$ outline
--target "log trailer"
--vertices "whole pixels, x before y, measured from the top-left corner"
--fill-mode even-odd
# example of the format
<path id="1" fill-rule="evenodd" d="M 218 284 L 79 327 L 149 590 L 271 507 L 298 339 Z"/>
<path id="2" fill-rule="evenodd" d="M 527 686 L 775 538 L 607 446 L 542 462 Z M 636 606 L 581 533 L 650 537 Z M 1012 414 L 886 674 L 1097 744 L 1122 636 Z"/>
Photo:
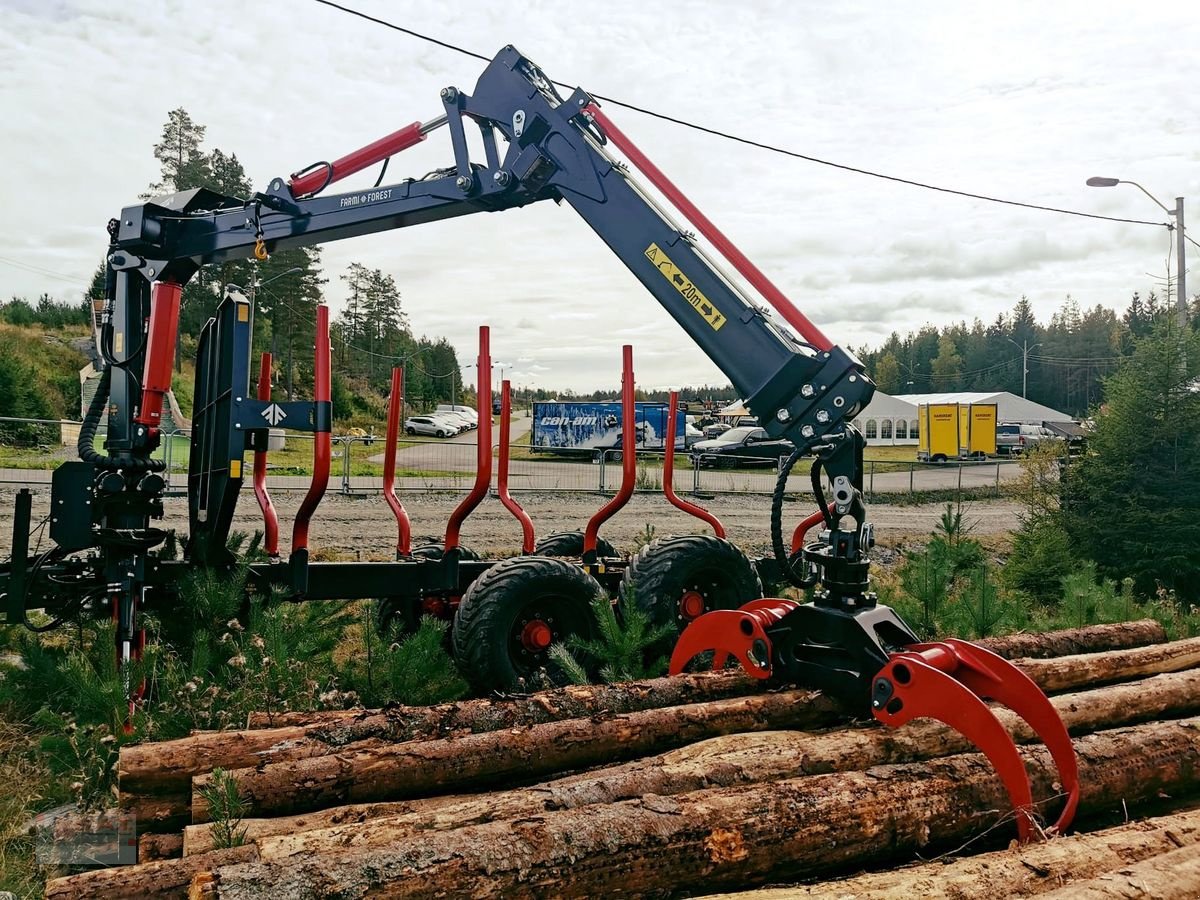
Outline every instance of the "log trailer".
<path id="1" fill-rule="evenodd" d="M 500 562 L 470 559 L 459 543 L 462 522 L 489 490 L 491 457 L 487 331 L 481 332 L 479 463 L 475 486 L 452 516 L 437 552 L 415 553 L 409 544 L 407 519 L 393 491 L 395 422 L 390 421 L 385 494 L 397 517 L 399 535 L 396 562 L 315 562 L 308 557 L 309 526 L 329 478 L 332 417 L 328 308 L 318 308 L 313 401 L 272 402 L 269 357 L 262 361 L 255 396 L 250 394 L 252 305 L 232 285 L 199 336 L 188 483 L 189 531 L 182 560 L 164 559 L 162 463 L 151 456 L 161 440 L 160 414 L 170 383 L 182 288 L 205 265 L 312 244 L 550 200 L 573 208 L 728 378 L 772 437 L 788 437 L 798 449 L 782 466 L 770 509 L 774 561 L 789 582 L 811 591 L 811 602 L 756 598 L 737 609 L 708 609 L 702 599 L 680 597 L 683 630 L 670 662 L 674 673 L 708 650 L 719 668 L 732 656 L 752 676 L 821 688 L 892 727 L 922 715 L 940 719 L 965 734 L 990 757 L 1011 796 L 1021 838 L 1038 833 L 1030 785 L 1017 749 L 983 699 L 1007 704 L 1033 726 L 1053 753 L 1065 798 L 1052 831 L 1068 826 L 1080 794 L 1074 750 L 1060 719 L 1041 691 L 1010 662 L 956 639 L 926 644 L 870 591 L 868 553 L 874 541 L 863 498 L 863 438 L 850 423 L 871 399 L 875 387 L 859 362 L 827 337 L 649 160 L 582 88 L 565 97 L 532 61 L 508 45 L 487 65 L 472 94 L 447 86 L 437 118 L 411 124 L 339 159 L 315 164 L 244 200 L 198 188 L 127 207 L 109 225 L 107 294 L 100 348 L 107 366 L 79 438 L 79 458 L 53 472 L 49 550 L 30 555 L 31 496 L 17 494 L 12 558 L 0 575 L 3 610 L 8 623 L 26 623 L 27 610 L 44 609 L 57 623 L 90 610 L 114 617 L 119 661 L 136 659 L 145 637 L 138 620 L 144 608 L 168 617 L 179 598 L 173 587 L 187 568 L 233 566 L 227 542 L 249 450 L 254 453 L 253 482 L 264 515 L 267 562 L 250 564 L 250 582 L 296 600 L 457 596 L 455 647 L 487 671 L 496 658 L 546 650 L 552 638 L 586 627 L 586 600 L 613 574 L 598 553 L 598 527 L 632 492 L 633 453 L 625 453 L 623 489 L 587 524 L 579 564 L 532 554 L 532 528 L 503 485 L 499 496 L 522 523 L 524 555 Z M 293 524 L 290 555 L 279 557 L 277 517 L 265 486 L 267 428 L 282 426 L 314 434 L 314 477 Z M 454 164 L 425 176 L 343 193 L 325 193 L 330 186 L 427 139 L 441 127 L 449 132 Z M 788 472 L 809 455 L 817 509 L 785 542 L 783 508 Z M 635 178 L 615 147 L 726 261 L 717 261 Z M 479 648 L 476 625 L 501 618 L 510 633 L 510 647 Z M 737 286 L 726 262 L 772 307 L 776 316 Z M 467 136 L 478 128 L 485 159 L 471 160 Z M 625 348 L 624 394 L 632 404 L 632 354 Z M 104 452 L 93 446 L 104 415 L 108 426 Z M 507 471 L 506 442 L 502 441 L 501 474 Z"/>

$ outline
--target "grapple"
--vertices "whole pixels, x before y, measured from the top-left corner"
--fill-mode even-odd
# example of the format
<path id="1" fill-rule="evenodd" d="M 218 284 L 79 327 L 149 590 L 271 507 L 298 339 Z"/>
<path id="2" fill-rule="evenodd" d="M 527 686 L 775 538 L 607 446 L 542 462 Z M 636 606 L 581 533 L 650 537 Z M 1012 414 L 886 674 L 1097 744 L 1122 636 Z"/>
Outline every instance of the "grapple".
<path id="1" fill-rule="evenodd" d="M 996 769 L 1011 798 L 1021 841 L 1065 830 L 1073 818 L 1079 796 L 1078 770 L 1072 742 L 1058 713 L 1039 687 L 1014 664 L 976 645 L 960 640 L 921 643 L 895 612 L 875 602 L 872 594 L 829 602 L 829 595 L 819 592 L 817 601 L 803 604 L 790 599 L 759 599 L 736 610 L 711 611 L 692 622 L 682 633 L 671 658 L 671 674 L 679 674 L 697 654 L 712 652 L 714 669 L 724 668 L 731 655 L 751 677 L 812 686 L 840 698 L 854 711 L 869 709 L 875 718 L 891 728 L 921 717 L 934 718 L 957 730 L 980 749 Z M 1039 830 L 1029 778 L 1015 742 L 984 700 L 1002 703 L 1026 721 L 1048 748 L 1057 767 L 1065 803 L 1054 826 Z M 827 545 L 805 548 L 817 554 Z"/>

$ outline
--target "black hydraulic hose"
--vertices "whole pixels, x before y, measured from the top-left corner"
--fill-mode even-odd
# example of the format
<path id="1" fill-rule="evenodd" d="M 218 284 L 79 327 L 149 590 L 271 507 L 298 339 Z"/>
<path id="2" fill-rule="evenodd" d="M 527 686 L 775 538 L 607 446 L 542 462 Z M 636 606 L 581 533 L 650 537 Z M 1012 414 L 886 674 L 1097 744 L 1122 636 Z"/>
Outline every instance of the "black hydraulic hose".
<path id="1" fill-rule="evenodd" d="M 111 383 L 112 366 L 104 369 L 81 426 L 77 446 L 77 453 L 80 460 L 91 463 L 101 469 L 124 469 L 132 471 L 161 471 L 165 469 L 165 461 L 147 458 L 116 458 L 101 453 L 94 448 L 95 437 L 108 401 Z"/>
<path id="2" fill-rule="evenodd" d="M 784 541 L 782 519 L 784 498 L 786 493 L 788 477 L 795 464 L 807 451 L 803 448 L 797 448 L 781 466 L 772 498 L 770 514 L 770 528 L 773 555 L 781 571 L 790 583 L 798 587 L 807 589 L 815 583 L 814 578 L 802 576 L 792 564 L 791 555 Z M 819 469 L 819 460 L 814 463 L 814 472 Z"/>

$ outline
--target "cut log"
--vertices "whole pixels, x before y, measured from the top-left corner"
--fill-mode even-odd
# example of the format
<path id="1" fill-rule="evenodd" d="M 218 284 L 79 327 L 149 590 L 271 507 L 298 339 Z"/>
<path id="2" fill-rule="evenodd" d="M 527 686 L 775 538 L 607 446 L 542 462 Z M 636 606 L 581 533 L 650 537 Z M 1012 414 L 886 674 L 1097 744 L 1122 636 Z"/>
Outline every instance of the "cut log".
<path id="1" fill-rule="evenodd" d="M 553 781 L 522 790 L 512 790 L 467 797 L 401 813 L 309 831 L 277 830 L 274 836 L 256 835 L 261 859 L 274 859 L 346 848 L 380 847 L 424 831 L 442 830 L 600 803 L 611 803 L 647 795 L 667 796 L 712 787 L 723 787 L 930 759 L 975 749 L 961 735 L 940 723 L 924 719 L 892 732 L 879 726 L 819 733 L 783 732 L 729 735 L 694 744 L 652 758 Z M 1123 685 L 1055 697 L 1053 702 L 1073 735 L 1167 717 L 1200 714 L 1200 669 Z M 996 712 L 1016 740 L 1026 743 L 1038 740 L 1030 728 L 1007 709 Z"/>
<path id="2" fill-rule="evenodd" d="M 1194 900 L 1200 896 L 1200 856 L 1195 847 L 1184 847 L 1090 879 L 1073 883 L 1044 895 L 1047 900 L 1128 900 L 1132 898 L 1152 898 L 1156 900 Z"/>
<path id="3" fill-rule="evenodd" d="M 839 721 L 838 707 L 816 691 L 793 691 L 639 712 L 602 721 L 581 719 L 435 741 L 359 747 L 352 744 L 339 753 L 278 761 L 275 756 L 255 767 L 233 770 L 255 814 L 282 815 L 352 802 L 394 800 L 515 778 L 525 778 L 647 754 L 719 734 L 784 727 L 811 728 Z M 1156 672 L 1176 671 L 1200 664 L 1200 638 L 1151 647 L 1046 660 L 1019 660 L 1019 665 L 1045 690 L 1063 690 Z M 207 774 L 193 778 L 191 802 L 192 823 L 208 821 L 201 790 L 209 782 Z M 744 722 L 748 708 L 740 701 L 760 701 L 764 709 L 774 710 L 755 725 L 733 727 L 723 715 Z M 805 708 L 791 716 L 779 708 L 778 697 Z M 717 716 L 705 734 L 704 718 Z"/>
<path id="4" fill-rule="evenodd" d="M 1007 850 L 991 852 L 948 862 L 925 864 L 817 884 L 765 889 L 707 896 L 698 900 L 891 900 L 897 897 L 912 897 L 927 900 L 991 900 L 995 898 L 1039 896 L 1081 879 L 1088 879 L 1147 860 L 1159 860 L 1181 848 L 1190 848 L 1192 855 L 1200 859 L 1200 809 L 1136 822 L 1091 833 L 1079 834 Z"/>
<path id="5" fill-rule="evenodd" d="M 180 897 L 187 891 L 189 884 L 196 873 L 224 865 L 257 859 L 254 845 L 242 846 L 179 859 L 171 859 L 130 866 L 102 869 L 50 880 L 47 885 L 45 897 L 49 900 L 82 900 L 101 897 L 105 900 L 144 900 L 161 897 Z"/>
<path id="6" fill-rule="evenodd" d="M 814 876 L 910 856 L 922 848 L 952 846 L 997 828 L 1008 803 L 998 778 L 980 754 L 965 754 L 929 762 L 818 776 L 590 806 L 441 832 L 425 832 L 412 841 L 375 849 L 221 866 L 202 874 L 214 897 L 230 900 L 285 896 L 291 898 L 477 896 L 532 897 L 641 896 L 754 885 L 762 881 Z M 1195 788 L 1200 762 L 1200 719 L 1148 724 L 1079 738 L 1083 813 L 1093 812 L 1167 791 L 1175 794 Z M 1026 761 L 1038 795 L 1051 793 L 1055 771 L 1046 749 L 1027 750 Z"/>
<path id="7" fill-rule="evenodd" d="M 399 707 L 378 711 L 357 710 L 332 712 L 310 724 L 225 732 L 203 732 L 174 740 L 121 747 L 119 762 L 119 784 L 123 794 L 149 796 L 188 792 L 192 776 L 218 768 L 233 769 L 253 766 L 268 758 L 295 759 L 332 752 L 346 745 L 376 739 L 388 743 L 486 732 L 608 713 L 615 714 L 742 696 L 762 689 L 762 683 L 739 674 L 707 673 L 611 685 L 571 686 L 518 698 L 473 700 L 430 707 Z"/>
<path id="8" fill-rule="evenodd" d="M 625 759 L 723 734 L 824 725 L 842 718 L 834 701 L 815 692 L 795 690 L 643 711 L 605 718 L 577 719 L 432 741 L 418 741 L 245 768 L 232 771 L 251 815 L 293 813 L 348 803 L 412 797 L 504 781 L 532 781 L 542 775 Z M 193 822 L 208 822 L 208 809 L 202 794 L 212 775 L 199 775 L 192 782 L 191 811 Z"/>
<path id="9" fill-rule="evenodd" d="M 761 683 L 736 673 L 696 675 L 608 686 L 570 687 L 543 692 L 527 697 L 479 699 L 427 708 L 396 707 L 389 710 L 342 710 L 318 712 L 250 713 L 247 729 L 344 723 L 385 711 L 395 719 L 412 721 L 411 732 L 405 739 L 445 735 L 459 731 L 477 731 L 530 724 L 603 712 L 630 712 L 652 707 L 638 704 L 648 694 L 656 706 L 668 706 L 741 695 L 761 688 Z M 976 643 L 1008 659 L 1041 658 L 1124 649 L 1166 642 L 1167 635 L 1159 622 L 1150 619 L 1133 622 L 1087 626 L 1044 633 L 1024 633 L 981 639 Z M 572 712 L 581 703 L 588 708 Z"/>
<path id="10" fill-rule="evenodd" d="M 1082 684 L 1094 686 L 1137 678 L 1148 675 L 1180 671 L 1200 666 L 1200 637 L 1151 646 L 1101 653 L 1083 654 L 1051 659 L 1018 660 L 1017 664 L 1046 692 L 1076 689 Z"/>
<path id="11" fill-rule="evenodd" d="M 179 833 L 148 833 L 138 836 L 138 863 L 178 858 L 183 855 L 184 843 L 183 835 Z"/>

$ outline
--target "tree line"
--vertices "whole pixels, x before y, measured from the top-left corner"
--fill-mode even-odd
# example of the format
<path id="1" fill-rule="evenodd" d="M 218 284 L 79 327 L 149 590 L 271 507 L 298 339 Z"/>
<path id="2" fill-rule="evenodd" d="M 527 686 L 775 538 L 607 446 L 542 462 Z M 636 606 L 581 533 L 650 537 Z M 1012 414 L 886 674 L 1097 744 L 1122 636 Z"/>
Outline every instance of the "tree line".
<path id="1" fill-rule="evenodd" d="M 1103 382 L 1134 350 L 1138 340 L 1146 337 L 1165 320 L 1176 315 L 1175 305 L 1164 302 L 1152 292 L 1144 298 L 1135 292 L 1123 314 L 1100 305 L 1084 310 L 1069 296 L 1045 325 L 1036 321 L 1029 298 L 1022 296 L 1009 314 L 1001 314 L 988 325 L 977 318 L 970 324 L 963 321 L 939 328 L 929 324 L 902 337 L 895 332 L 879 347 L 856 350 L 882 392 L 893 394 L 969 391 L 1008 391 L 1077 416 L 1084 416 L 1103 398 Z M 1200 294 L 1190 303 L 1189 326 L 1200 331 Z M 1028 372 L 1024 375 L 1022 362 L 1028 356 Z"/>

